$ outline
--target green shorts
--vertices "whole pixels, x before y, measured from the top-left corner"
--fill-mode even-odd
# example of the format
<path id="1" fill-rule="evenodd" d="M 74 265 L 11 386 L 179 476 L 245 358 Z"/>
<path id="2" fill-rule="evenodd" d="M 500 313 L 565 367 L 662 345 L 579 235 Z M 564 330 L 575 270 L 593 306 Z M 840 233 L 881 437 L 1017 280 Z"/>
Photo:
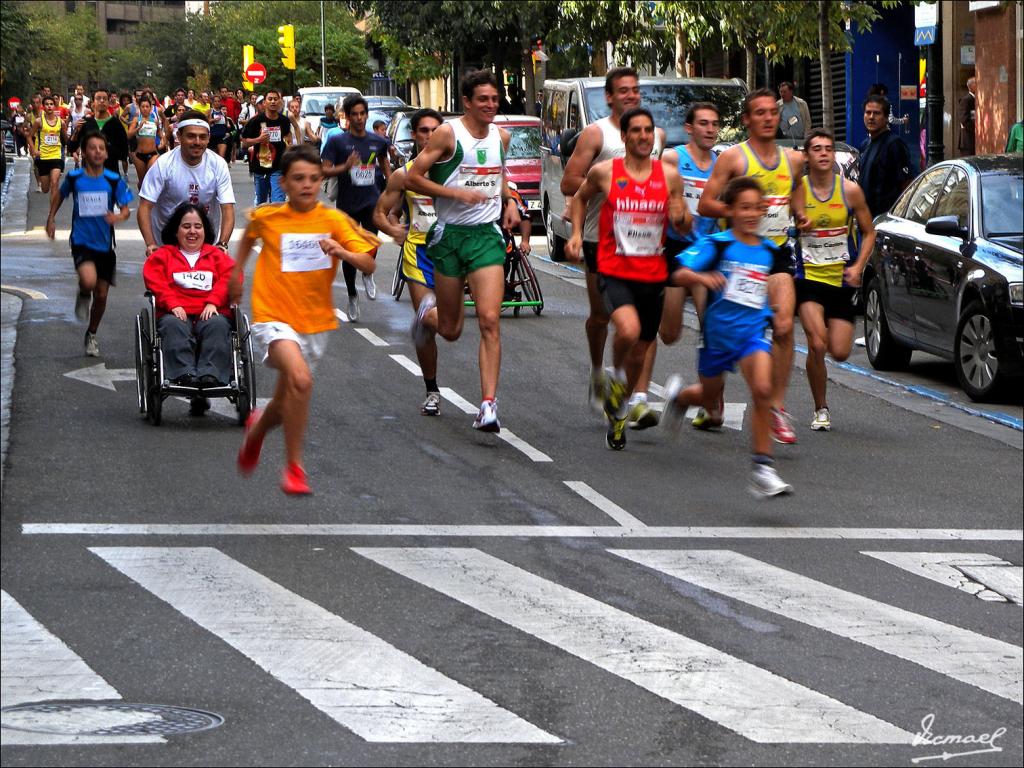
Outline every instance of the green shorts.
<path id="1" fill-rule="evenodd" d="M 457 225 L 438 222 L 431 228 L 427 238 L 428 247 L 427 252 L 434 264 L 435 270 L 448 277 L 463 278 L 470 273 L 485 267 L 504 264 L 505 256 L 505 243 L 497 224 L 491 223 L 475 225 Z"/>

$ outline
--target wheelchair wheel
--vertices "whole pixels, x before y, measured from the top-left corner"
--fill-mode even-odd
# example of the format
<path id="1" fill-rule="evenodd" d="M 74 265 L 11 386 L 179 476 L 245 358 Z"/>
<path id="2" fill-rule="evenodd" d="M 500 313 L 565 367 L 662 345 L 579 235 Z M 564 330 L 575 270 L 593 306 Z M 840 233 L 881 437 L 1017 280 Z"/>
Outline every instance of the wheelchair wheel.
<path id="1" fill-rule="evenodd" d="M 134 341 L 135 365 L 139 413 L 145 415 L 148 410 L 148 402 L 149 388 L 151 384 L 149 375 L 150 367 L 150 353 L 147 334 L 144 330 L 144 319 L 146 311 L 135 317 Z"/>
<path id="2" fill-rule="evenodd" d="M 535 315 L 540 316 L 543 310 L 544 305 L 542 292 L 539 281 L 527 256 L 523 254 L 520 260 L 520 269 L 522 276 L 522 289 L 525 300 L 539 303 L 532 307 Z"/>
<path id="3" fill-rule="evenodd" d="M 150 423 L 154 426 L 160 426 L 162 422 L 162 408 L 163 398 L 160 389 L 160 383 L 154 383 L 149 390 L 149 404 L 147 416 Z"/>
<path id="4" fill-rule="evenodd" d="M 244 426 L 249 415 L 256 406 L 256 385 L 255 364 L 250 325 L 247 316 L 239 311 L 236 324 L 237 330 L 239 369 L 236 373 L 238 388 L 236 407 L 239 425 Z"/>
<path id="5" fill-rule="evenodd" d="M 394 273 L 391 291 L 392 295 L 396 301 L 400 300 L 401 295 L 404 289 L 405 281 L 402 274 L 403 256 L 402 250 L 400 248 L 398 260 Z"/>

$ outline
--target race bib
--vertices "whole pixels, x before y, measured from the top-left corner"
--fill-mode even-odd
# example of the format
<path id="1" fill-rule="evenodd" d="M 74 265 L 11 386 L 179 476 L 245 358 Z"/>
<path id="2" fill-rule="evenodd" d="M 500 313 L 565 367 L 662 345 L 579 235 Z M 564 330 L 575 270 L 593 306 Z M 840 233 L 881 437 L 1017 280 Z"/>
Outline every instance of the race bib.
<path id="1" fill-rule="evenodd" d="M 766 196 L 764 200 L 767 205 L 767 210 L 759 226 L 758 234 L 766 238 L 785 237 L 791 224 L 790 213 L 790 201 L 788 196 L 780 197 L 774 197 Z"/>
<path id="2" fill-rule="evenodd" d="M 763 309 L 766 303 L 767 273 L 745 267 L 737 266 L 730 272 L 727 285 L 723 297 L 728 301 L 755 309 Z"/>
<path id="3" fill-rule="evenodd" d="M 375 165 L 355 165 L 349 170 L 350 179 L 353 186 L 362 187 L 373 186 L 375 181 Z"/>
<path id="4" fill-rule="evenodd" d="M 417 232 L 425 234 L 436 221 L 437 216 L 435 211 L 433 199 L 428 197 L 412 197 L 413 209 L 413 218 L 410 224 L 411 229 Z"/>
<path id="5" fill-rule="evenodd" d="M 194 270 L 185 272 L 175 272 L 172 276 L 175 283 L 182 288 L 192 290 L 207 292 L 211 291 L 213 287 L 213 272 L 204 270 Z"/>
<path id="6" fill-rule="evenodd" d="M 145 122 L 140 125 L 138 132 L 138 137 L 148 138 L 152 138 L 156 136 L 157 130 L 156 124 L 151 122 Z"/>
<path id="7" fill-rule="evenodd" d="M 491 199 L 500 196 L 502 173 L 502 166 L 479 166 L 461 165 L 459 169 L 458 185 L 469 190 L 481 192 Z"/>
<path id="8" fill-rule="evenodd" d="M 281 234 L 281 272 L 304 272 L 329 269 L 333 266 L 333 258 L 323 252 L 319 244 L 323 240 L 331 238 L 329 233 L 303 233 L 299 234 Z"/>
<path id="9" fill-rule="evenodd" d="M 267 130 L 269 135 L 270 142 L 274 143 L 278 143 L 282 141 L 282 130 L 280 126 L 267 126 Z"/>
<path id="10" fill-rule="evenodd" d="M 105 192 L 82 192 L 77 195 L 79 216 L 84 218 L 87 217 L 103 217 L 108 211 L 109 194 Z"/>
<path id="11" fill-rule="evenodd" d="M 665 213 L 644 213 L 621 211 L 615 211 L 613 218 L 613 228 L 616 241 L 616 252 L 620 255 L 630 257 L 647 257 L 660 255 L 662 251 L 663 237 L 665 230 Z"/>
<path id="12" fill-rule="evenodd" d="M 802 237 L 802 259 L 805 264 L 824 265 L 845 264 L 849 259 L 847 227 L 822 230 L 815 230 Z"/>
<path id="13" fill-rule="evenodd" d="M 797 124 L 799 120 L 797 116 L 791 116 L 787 121 L 789 126 L 793 126 Z"/>
<path id="14" fill-rule="evenodd" d="M 60 142 L 60 138 L 58 134 L 53 133 L 49 133 L 44 135 L 43 139 L 43 143 L 48 146 L 57 146 Z"/>
<path id="15" fill-rule="evenodd" d="M 697 209 L 698 204 L 706 184 L 706 180 L 701 178 L 687 177 L 683 177 L 684 187 L 684 197 L 691 215 L 695 217 L 699 215 Z"/>

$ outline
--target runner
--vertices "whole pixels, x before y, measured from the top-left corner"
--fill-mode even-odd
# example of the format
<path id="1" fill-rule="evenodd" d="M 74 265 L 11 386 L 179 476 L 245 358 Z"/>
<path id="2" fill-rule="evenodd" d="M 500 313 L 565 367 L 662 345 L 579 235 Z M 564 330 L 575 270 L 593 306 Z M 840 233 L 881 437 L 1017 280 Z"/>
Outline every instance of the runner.
<path id="1" fill-rule="evenodd" d="M 378 231 L 372 215 L 381 191 L 375 184 L 376 168 L 380 168 L 386 179 L 390 176 L 390 166 L 387 162 L 387 143 L 380 137 L 365 130 L 368 112 L 366 99 L 359 95 L 350 95 L 344 100 L 342 108 L 348 121 L 348 130 L 333 136 L 326 142 L 322 152 L 325 176 L 338 178 L 337 207 L 350 216 L 363 227 L 374 234 Z M 354 322 L 359 319 L 360 311 L 355 282 L 355 267 L 347 262 L 342 265 L 348 296 L 347 316 Z M 363 282 L 367 300 L 376 300 L 376 288 L 371 271 L 363 274 Z"/>
<path id="2" fill-rule="evenodd" d="M 263 102 L 265 108 L 263 113 L 257 115 L 249 120 L 242 135 L 242 144 L 250 153 L 250 172 L 253 176 L 255 185 L 255 206 L 267 202 L 284 202 L 285 197 L 280 185 L 281 172 L 280 166 L 283 153 L 291 142 L 292 126 L 291 121 L 280 113 L 282 104 L 280 92 L 272 88 L 265 95 Z"/>
<path id="3" fill-rule="evenodd" d="M 766 338 L 771 316 L 771 294 L 786 284 L 769 280 L 772 274 L 788 274 L 793 260 L 787 245 L 778 246 L 759 234 L 764 214 L 764 196 L 758 182 L 750 177 L 738 177 L 728 181 L 721 199 L 732 228 L 701 239 L 677 258 L 677 265 L 670 282 L 681 285 L 703 284 L 710 293 L 703 326 L 703 342 L 698 359 L 699 383 L 683 389 L 681 377 L 673 375 L 666 384 L 664 427 L 676 432 L 688 406 L 702 404 L 709 412 L 715 410 L 721 401 L 726 371 L 734 371 L 737 363 L 749 387 L 753 403 L 752 430 L 752 471 L 749 488 L 756 496 L 765 497 L 792 492 L 792 486 L 779 479 L 771 456 L 770 411 L 773 360 L 770 341 Z"/>
<path id="4" fill-rule="evenodd" d="M 374 212 L 374 221 L 381 231 L 389 235 L 402 250 L 403 258 L 401 266 L 402 276 L 408 284 L 414 312 L 418 311 L 424 299 L 429 295 L 433 300 L 434 278 L 433 263 L 427 253 L 427 235 L 436 218 L 433 199 L 406 190 L 406 175 L 413 161 L 392 173 L 385 190 L 377 202 Z M 420 338 L 416 339 L 416 352 L 426 390 L 426 398 L 420 408 L 424 415 L 439 416 L 441 396 L 437 383 L 436 313 L 423 326 Z M 442 115 L 431 109 L 421 109 L 412 114 L 410 122 L 415 148 L 413 158 L 426 146 L 431 136 L 443 122 Z M 399 219 L 404 212 L 407 226 L 401 226 Z"/>
<path id="5" fill-rule="evenodd" d="M 182 145 L 158 158 L 150 167 L 140 191 L 140 202 L 137 219 L 146 247 L 147 257 L 161 245 L 159 237 L 174 211 L 183 203 L 187 202 L 202 207 L 211 220 L 214 232 L 219 232 L 217 246 L 226 251 L 235 222 L 235 200 L 227 163 L 215 153 L 208 149 L 210 130 L 209 125 L 201 113 L 190 111 L 184 113 L 178 124 L 178 139 Z"/>
<path id="6" fill-rule="evenodd" d="M 710 176 L 718 155 L 713 149 L 718 140 L 720 125 L 720 115 L 716 106 L 708 102 L 696 102 L 690 106 L 684 119 L 684 127 L 690 139 L 688 144 L 665 150 L 663 160 L 670 164 L 676 164 L 683 181 L 687 205 L 694 219 L 694 229 L 686 235 L 679 235 L 670 226 L 666 239 L 665 253 L 672 270 L 679 254 L 699 239 L 719 229 L 719 220 L 701 216 L 697 213 L 698 203 L 707 180 Z M 683 310 L 688 293 L 692 298 L 699 322 L 702 324 L 708 293 L 702 284 L 688 287 L 670 285 L 666 287 L 665 302 L 659 335 L 664 344 L 674 344 L 682 333 Z M 695 428 L 704 429 L 721 426 L 721 412 L 711 419 L 701 406 L 692 423 Z"/>
<path id="7" fill-rule="evenodd" d="M 211 108 L 206 115 L 211 127 L 210 140 L 210 146 L 221 158 L 225 158 L 227 149 L 228 121 L 227 112 L 222 103 L 220 95 L 214 95 Z"/>
<path id="8" fill-rule="evenodd" d="M 347 217 L 317 201 L 322 180 L 321 159 L 314 147 L 299 145 L 288 150 L 281 161 L 282 181 L 289 202 L 255 209 L 239 246 L 230 286 L 232 302 L 241 301 L 243 269 L 257 240 L 263 242 L 252 281 L 253 338 L 264 351 L 264 362 L 279 372 L 273 398 L 264 411 L 254 411 L 247 420 L 246 433 L 238 454 L 238 471 L 249 476 L 257 467 L 265 434 L 280 424 L 284 430 L 286 465 L 280 487 L 289 495 L 311 494 L 303 464 L 303 445 L 312 390 L 312 368 L 325 351 L 328 333 L 338 326 L 333 309 L 332 288 L 338 260 L 354 262 L 360 270 L 372 271 L 376 265 L 372 255 L 381 242 L 352 224 Z"/>
<path id="9" fill-rule="evenodd" d="M 42 99 L 43 113 L 35 123 L 32 131 L 34 164 L 41 192 L 49 194 L 52 202 L 57 198 L 57 189 L 64 166 L 63 149 L 67 139 L 66 124 L 56 113 L 56 99 L 48 95 Z"/>
<path id="10" fill-rule="evenodd" d="M 321 151 L 322 151 L 328 138 L 333 130 L 339 128 L 339 123 L 336 116 L 334 105 L 330 104 L 324 106 L 324 115 L 321 119 L 316 133 Z"/>
<path id="11" fill-rule="evenodd" d="M 745 96 L 742 120 L 749 136 L 748 140 L 723 152 L 717 161 L 698 204 L 699 215 L 717 219 L 725 217 L 725 206 L 719 197 L 730 178 L 748 176 L 758 181 L 764 193 L 768 209 L 761 221 L 760 234 L 780 246 L 786 243 L 793 218 L 799 230 L 806 230 L 809 225 L 804 209 L 804 196 L 792 194 L 803 174 L 804 157 L 799 151 L 782 149 L 775 144 L 780 117 L 774 93 L 768 89 L 758 89 Z M 789 414 L 785 411 L 784 402 L 793 360 L 793 319 L 795 312 L 795 292 L 792 275 L 779 272 L 771 275 L 771 282 L 778 284 L 772 292 L 774 299 L 772 322 L 773 328 L 772 351 L 773 362 L 772 409 L 771 428 L 773 440 L 790 445 L 797 440 Z"/>
<path id="12" fill-rule="evenodd" d="M 574 233 L 566 245 L 566 257 L 578 262 L 583 255 L 585 221 L 592 198 L 601 198 L 597 266 L 598 286 L 615 330 L 612 349 L 614 371 L 605 388 L 603 407 L 609 422 L 605 444 L 613 450 L 625 449 L 629 397 L 637 383 L 644 356 L 657 335 L 661 319 L 665 283 L 670 275 L 663 254 L 665 229 L 669 221 L 680 232 L 688 232 L 693 224 L 683 196 L 683 183 L 675 168 L 655 159 L 656 131 L 652 114 L 640 106 L 622 113 L 619 122 L 626 157 L 607 159 L 593 166 L 573 199 L 571 215 Z"/>
<path id="13" fill-rule="evenodd" d="M 161 128 L 159 115 L 149 96 L 144 96 L 140 99 L 138 113 L 129 126 L 128 135 L 129 141 L 136 139 L 136 148 L 133 154 L 133 161 L 138 177 L 138 185 L 141 191 L 148 167 L 154 163 L 159 154 L 157 147 L 157 135 Z"/>
<path id="14" fill-rule="evenodd" d="M 133 196 L 125 181 L 115 172 L 104 167 L 107 159 L 107 141 L 101 133 L 87 133 L 82 146 L 84 167 L 70 172 L 52 199 L 46 226 L 46 235 L 55 240 L 55 215 L 68 196 L 74 197 L 70 245 L 79 283 L 75 311 L 80 321 L 89 320 L 84 341 L 86 355 L 96 357 L 100 354 L 96 335 L 105 310 L 109 287 L 115 283 L 116 255 L 113 249 L 113 225 L 130 217 L 129 205 Z M 119 208 L 119 213 L 113 213 L 115 206 Z"/>
<path id="15" fill-rule="evenodd" d="M 482 70 L 465 74 L 460 87 L 465 115 L 439 127 L 407 172 L 406 190 L 434 198 L 438 220 L 428 237 L 428 253 L 435 267 L 436 308 L 429 296 L 421 303 L 414 325 L 414 337 L 424 338 L 423 326 L 434 327 L 443 338 L 454 342 L 461 335 L 464 319 L 464 287 L 467 280 L 474 296 L 480 336 L 479 361 L 482 402 L 473 427 L 486 432 L 500 432 L 496 396 L 501 364 L 500 315 L 504 284 L 505 245 L 497 221 L 501 218 L 504 229 L 514 229 L 519 219 L 515 204 L 504 182 L 504 165 L 511 134 L 492 124 L 499 105 L 497 81 L 492 71 Z"/>
<path id="16" fill-rule="evenodd" d="M 826 396 L 827 376 L 825 364 L 826 351 L 838 362 L 846 360 L 851 353 L 855 326 L 855 305 L 864 267 L 874 247 L 875 235 L 871 215 L 861 186 L 836 174 L 834 137 L 825 129 L 813 129 L 805 143 L 805 153 L 808 159 L 808 176 L 802 180 L 807 215 L 813 227 L 801 237 L 801 249 L 795 284 L 799 317 L 807 338 L 808 349 L 806 371 L 814 402 L 815 413 L 811 429 L 828 431 L 832 428 Z M 853 226 L 854 218 L 859 232 L 859 255 L 854 259 Z"/>
<path id="17" fill-rule="evenodd" d="M 200 92 L 198 100 L 191 105 L 191 109 L 200 112 L 207 116 L 212 107 L 212 102 L 210 93 L 204 90 Z"/>
<path id="18" fill-rule="evenodd" d="M 240 112 L 238 121 L 240 137 L 244 135 L 245 126 L 249 120 L 255 117 L 259 112 L 257 104 L 257 96 L 254 92 L 249 94 L 248 100 L 243 104 Z M 247 153 L 240 138 L 238 148 L 238 161 L 245 161 L 247 158 Z"/>
<path id="19" fill-rule="evenodd" d="M 620 67 L 608 71 L 605 84 L 605 99 L 611 110 L 611 114 L 587 126 L 580 135 L 574 150 L 564 170 L 560 188 L 566 197 L 565 218 L 570 216 L 572 200 L 592 167 L 600 162 L 624 156 L 625 152 L 619 121 L 624 112 L 642 105 L 638 73 L 632 67 Z M 604 370 L 604 354 L 609 316 L 598 285 L 597 268 L 598 223 L 602 201 L 596 198 L 588 211 L 583 236 L 589 311 L 585 326 L 592 369 L 589 388 L 589 397 L 592 408 L 598 413 L 602 412 L 607 380 Z M 648 346 L 650 358 L 643 361 L 642 369 L 636 377 L 635 404 L 641 404 L 629 418 L 639 429 L 657 425 L 657 414 L 646 406 L 647 388 L 654 362 L 655 348 L 653 344 Z M 660 156 L 665 143 L 664 130 L 657 128 L 652 155 Z"/>
<path id="20" fill-rule="evenodd" d="M 107 139 L 107 155 L 105 168 L 119 174 L 122 161 L 127 163 L 128 151 L 128 139 L 122 123 L 110 110 L 110 92 L 104 88 L 99 88 L 94 91 L 91 105 L 92 115 L 79 123 L 69 142 L 69 148 L 73 151 L 79 147 L 81 137 L 93 132 L 101 132 Z"/>
<path id="21" fill-rule="evenodd" d="M 89 116 L 90 112 L 86 104 L 84 96 L 76 87 L 69 110 L 69 114 L 68 135 L 70 136 L 81 122 Z M 70 153 L 75 161 L 75 170 L 81 167 L 81 153 L 79 149 Z"/>

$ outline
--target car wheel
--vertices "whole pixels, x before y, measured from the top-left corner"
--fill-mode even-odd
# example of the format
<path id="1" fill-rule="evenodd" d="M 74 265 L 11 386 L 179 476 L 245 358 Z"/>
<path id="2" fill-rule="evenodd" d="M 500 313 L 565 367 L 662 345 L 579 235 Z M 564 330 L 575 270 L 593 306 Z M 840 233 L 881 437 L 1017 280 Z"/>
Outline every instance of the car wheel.
<path id="1" fill-rule="evenodd" d="M 549 206 L 545 204 L 545 213 L 544 217 L 545 225 L 545 234 L 547 242 L 548 255 L 551 260 L 558 262 L 565 261 L 565 256 L 564 249 L 566 241 L 555 233 L 552 223 L 553 216 Z"/>
<path id="2" fill-rule="evenodd" d="M 1003 378 L 1001 374 L 995 346 L 993 322 L 989 313 L 981 302 L 973 301 L 965 308 L 958 323 L 954 343 L 954 363 L 958 380 L 962 388 L 972 400 L 981 401 L 988 399 L 999 389 Z"/>
<path id="3" fill-rule="evenodd" d="M 912 353 L 911 349 L 902 345 L 893 338 L 889 330 L 885 315 L 878 279 L 874 278 L 870 283 L 866 294 L 864 319 L 865 339 L 868 358 L 872 366 L 878 370 L 895 370 L 907 367 Z"/>

